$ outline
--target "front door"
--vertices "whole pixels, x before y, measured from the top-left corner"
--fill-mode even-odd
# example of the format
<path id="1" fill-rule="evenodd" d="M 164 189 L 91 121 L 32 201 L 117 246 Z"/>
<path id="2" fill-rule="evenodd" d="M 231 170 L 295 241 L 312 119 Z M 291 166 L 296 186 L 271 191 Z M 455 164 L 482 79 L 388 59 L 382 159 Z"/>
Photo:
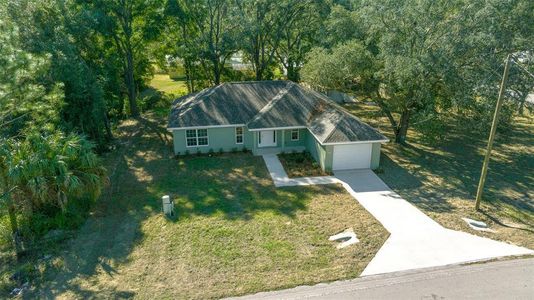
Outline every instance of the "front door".
<path id="1" fill-rule="evenodd" d="M 261 147 L 273 147 L 277 145 L 276 140 L 276 132 L 273 130 L 267 130 L 263 131 L 259 131 L 258 142 L 258 146 Z"/>

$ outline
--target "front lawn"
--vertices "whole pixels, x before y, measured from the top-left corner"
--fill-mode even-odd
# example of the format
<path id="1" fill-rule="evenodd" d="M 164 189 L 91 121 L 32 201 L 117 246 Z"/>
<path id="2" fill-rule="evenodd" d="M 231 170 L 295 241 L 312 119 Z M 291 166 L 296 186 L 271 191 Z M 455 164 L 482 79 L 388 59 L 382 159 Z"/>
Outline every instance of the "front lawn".
<path id="1" fill-rule="evenodd" d="M 390 187 L 444 226 L 512 243 L 534 249 L 534 115 L 515 118 L 511 130 L 506 133 L 497 135 L 491 160 L 482 203 L 482 212 L 474 212 L 474 201 L 487 141 L 488 133 L 475 133 L 470 128 L 449 126 L 444 141 L 435 143 L 426 142 L 416 130 L 409 130 L 408 145 L 401 146 L 391 142 L 383 146 L 381 165 L 383 172 L 378 174 Z M 380 114 L 378 107 L 364 104 L 349 104 L 344 106 L 356 115 L 376 128 L 393 140 L 387 119 Z M 460 217 L 467 217 L 487 222 L 497 233 L 482 233 L 471 229 Z"/>
<path id="2" fill-rule="evenodd" d="M 274 187 L 261 157 L 241 153 L 206 156 L 173 157 L 169 136 L 161 126 L 162 120 L 131 120 L 123 123 L 118 130 L 118 149 L 106 158 L 111 184 L 86 223 L 63 250 L 43 267 L 41 284 L 33 283 L 32 297 L 95 298 L 215 298 L 357 277 L 387 239 L 388 232 L 339 185 L 278 188 Z M 356 232 L 362 242 L 338 251 L 328 237 L 350 227 Z M 160 197 L 169 193 L 176 202 L 177 217 L 169 220 L 161 215 Z"/>
<path id="3" fill-rule="evenodd" d="M 313 158 L 309 152 L 297 152 L 293 153 L 282 153 L 277 155 L 279 159 L 289 177 L 297 177 L 320 176 L 327 176 L 332 174 L 326 172 L 322 170 L 320 166 Z"/>

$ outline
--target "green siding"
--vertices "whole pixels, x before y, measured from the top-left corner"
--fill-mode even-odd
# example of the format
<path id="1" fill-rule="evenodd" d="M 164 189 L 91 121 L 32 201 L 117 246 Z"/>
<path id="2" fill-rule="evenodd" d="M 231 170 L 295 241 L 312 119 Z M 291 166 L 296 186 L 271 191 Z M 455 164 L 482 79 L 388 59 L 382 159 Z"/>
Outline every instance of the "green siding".
<path id="1" fill-rule="evenodd" d="M 295 141 L 291 141 L 291 132 L 292 130 L 288 129 L 290 130 L 285 130 L 284 139 L 285 137 L 285 147 L 293 147 L 306 146 L 306 141 L 308 130 L 306 129 L 298 129 L 299 131 L 299 139 Z"/>
<path id="2" fill-rule="evenodd" d="M 373 170 L 378 168 L 380 163 L 381 144 L 379 143 L 373 143 L 372 145 L 371 162 L 370 166 Z"/>
<path id="3" fill-rule="evenodd" d="M 323 146 L 317 141 L 313 135 L 308 133 L 306 139 L 306 147 L 312 156 L 320 165 L 324 170 L 328 170 L 327 167 L 331 167 L 331 161 L 329 166 L 328 164 L 327 159 L 327 147 Z"/>
<path id="4" fill-rule="evenodd" d="M 185 130 L 173 130 L 173 135 L 174 153 L 177 155 L 183 155 L 187 151 L 192 154 L 199 152 L 206 153 L 210 151 L 210 149 L 217 153 L 221 148 L 225 151 L 231 151 L 235 149 L 242 150 L 244 146 L 248 149 L 252 149 L 253 143 L 253 134 L 244 127 L 244 140 L 243 144 L 236 144 L 235 137 L 235 127 L 227 127 L 219 128 L 216 127 L 212 128 L 208 128 L 208 145 L 206 146 L 186 147 Z"/>
<path id="5" fill-rule="evenodd" d="M 325 148 L 325 160 L 323 169 L 326 171 L 331 172 L 332 170 L 333 162 L 333 158 L 334 146 L 332 145 L 328 145 L 324 146 Z"/>

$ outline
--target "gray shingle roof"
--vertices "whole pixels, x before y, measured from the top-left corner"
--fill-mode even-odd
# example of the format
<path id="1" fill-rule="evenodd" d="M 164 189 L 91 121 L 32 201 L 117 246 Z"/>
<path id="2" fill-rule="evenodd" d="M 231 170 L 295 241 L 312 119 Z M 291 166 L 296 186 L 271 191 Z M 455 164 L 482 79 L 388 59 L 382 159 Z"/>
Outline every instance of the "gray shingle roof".
<path id="1" fill-rule="evenodd" d="M 249 82 L 225 83 L 213 88 L 206 89 L 198 93 L 184 96 L 174 101 L 169 118 L 169 128 L 245 124 L 250 129 L 289 127 L 307 127 L 321 143 L 336 143 L 345 142 L 387 140 L 383 135 L 342 108 L 331 101 L 323 95 L 294 83 L 286 81 L 263 81 L 259 82 Z"/>

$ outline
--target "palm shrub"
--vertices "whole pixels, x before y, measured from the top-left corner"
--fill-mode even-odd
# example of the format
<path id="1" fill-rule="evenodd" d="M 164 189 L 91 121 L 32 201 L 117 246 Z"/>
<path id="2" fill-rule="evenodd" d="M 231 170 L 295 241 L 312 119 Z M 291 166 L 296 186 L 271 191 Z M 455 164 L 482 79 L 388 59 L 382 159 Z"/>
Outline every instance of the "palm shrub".
<path id="1" fill-rule="evenodd" d="M 94 151 L 94 145 L 81 136 L 75 134 L 65 135 L 61 133 L 49 134 L 32 133 L 19 141 L 13 139 L 5 140 L 2 144 L 0 155 L 0 188 L 4 192 L 3 197 L 8 208 L 15 247 L 18 253 L 21 251 L 19 225 L 17 221 L 17 215 L 22 215 L 31 219 L 33 214 L 42 212 L 45 208 L 54 207 L 61 213 L 65 214 L 67 202 L 76 199 L 95 199 L 99 194 L 106 179 L 106 171 Z"/>

